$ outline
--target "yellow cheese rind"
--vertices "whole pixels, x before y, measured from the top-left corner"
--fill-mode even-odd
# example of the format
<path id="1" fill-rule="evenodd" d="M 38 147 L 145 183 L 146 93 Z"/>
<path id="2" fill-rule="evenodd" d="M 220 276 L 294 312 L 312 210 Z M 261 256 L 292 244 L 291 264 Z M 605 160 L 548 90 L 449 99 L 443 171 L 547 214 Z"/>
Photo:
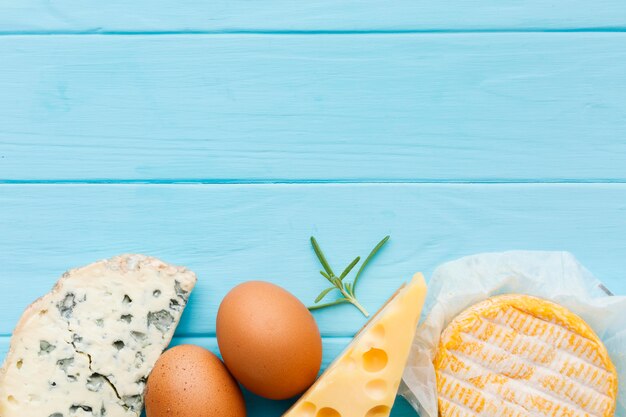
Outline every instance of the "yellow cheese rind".
<path id="1" fill-rule="evenodd" d="M 410 283 L 400 289 L 357 335 L 349 346 L 327 369 L 317 381 L 294 405 L 283 417 L 387 417 L 393 405 L 422 309 L 426 294 L 426 284 L 422 274 L 416 274 Z"/>
<path id="2" fill-rule="evenodd" d="M 491 298 L 467 309 L 457 316 L 443 332 L 434 362 L 439 399 L 439 415 L 443 417 L 481 416 L 612 417 L 615 411 L 618 386 L 617 373 L 605 347 L 593 330 L 579 317 L 560 305 L 534 297 L 522 295 L 504 295 Z"/>

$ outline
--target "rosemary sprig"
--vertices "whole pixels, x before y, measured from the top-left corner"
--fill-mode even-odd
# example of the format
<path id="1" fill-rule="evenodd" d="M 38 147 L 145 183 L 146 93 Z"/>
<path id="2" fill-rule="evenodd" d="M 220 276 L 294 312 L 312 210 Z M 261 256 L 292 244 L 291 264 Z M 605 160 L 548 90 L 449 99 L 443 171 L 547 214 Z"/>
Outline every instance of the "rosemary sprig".
<path id="1" fill-rule="evenodd" d="M 376 254 L 385 244 L 389 240 L 390 236 L 385 236 L 372 250 L 360 267 L 353 281 L 344 283 L 345 278 L 360 261 L 361 257 L 356 257 L 343 271 L 338 278 L 334 273 L 320 247 L 315 238 L 311 236 L 310 240 L 314 251 L 319 261 L 323 268 L 319 273 L 328 280 L 331 286 L 323 290 L 316 298 L 313 306 L 308 307 L 310 311 L 345 303 L 352 303 L 365 317 L 369 317 L 369 313 L 359 302 L 356 297 L 356 286 L 361 275 L 364 269 L 371 260 Z M 334 301 L 320 304 L 317 304 L 334 290 L 338 290 L 343 296 Z"/>

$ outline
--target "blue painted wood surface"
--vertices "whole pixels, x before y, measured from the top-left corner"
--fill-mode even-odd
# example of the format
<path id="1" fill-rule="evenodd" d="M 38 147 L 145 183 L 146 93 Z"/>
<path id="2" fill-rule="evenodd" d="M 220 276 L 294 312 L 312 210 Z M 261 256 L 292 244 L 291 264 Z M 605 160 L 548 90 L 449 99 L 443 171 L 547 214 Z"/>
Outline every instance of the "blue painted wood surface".
<path id="1" fill-rule="evenodd" d="M 3 59 L 0 68 L 0 137 L 4 158 L 0 166 L 0 178 L 13 180 L 264 181 L 340 180 L 347 181 L 626 181 L 626 33 L 454 34 L 264 35 L 0 36 Z"/>
<path id="2" fill-rule="evenodd" d="M 120 0 L 99 1 L 95 0 L 23 0 L 18 2 L 0 1 L 0 33 L 78 33 L 205 32 L 253 32 L 396 31 L 448 31 L 489 30 L 501 31 L 522 30 L 617 30 L 626 28 L 626 16 L 623 0 L 562 0 L 548 4 L 541 0 L 461 0 L 395 0 L 391 2 L 372 0 L 314 0 L 303 2 L 284 0 L 251 1 L 245 0 L 182 0 L 175 2 L 164 0 L 138 0 L 131 2 Z"/>
<path id="3" fill-rule="evenodd" d="M 562 1 L 549 7 L 543 1 L 392 1 L 268 1 L 94 2 L 26 0 L 0 3 L 0 292 L 12 295 L 0 304 L 0 352 L 7 352 L 9 335 L 24 307 L 49 289 L 64 270 L 123 252 L 142 252 L 193 268 L 201 278 L 173 343 L 196 343 L 217 351 L 214 335 L 215 312 L 222 297 L 233 285 L 252 278 L 277 282 L 308 303 L 324 286 L 307 238 L 316 235 L 334 263 L 342 265 L 365 252 L 386 233 L 393 238 L 363 277 L 361 296 L 368 309 L 375 310 L 411 274 L 422 269 L 428 276 L 439 263 L 476 252 L 516 249 L 570 250 L 616 293 L 626 294 L 626 38 L 626 4 L 622 1 Z M 364 321 L 355 309 L 345 306 L 314 313 L 324 337 L 324 367 L 340 352 Z M 278 416 L 290 402 L 271 402 L 247 394 L 251 417 Z M 391 414 L 395 417 L 415 415 L 407 404 L 400 400 Z"/>

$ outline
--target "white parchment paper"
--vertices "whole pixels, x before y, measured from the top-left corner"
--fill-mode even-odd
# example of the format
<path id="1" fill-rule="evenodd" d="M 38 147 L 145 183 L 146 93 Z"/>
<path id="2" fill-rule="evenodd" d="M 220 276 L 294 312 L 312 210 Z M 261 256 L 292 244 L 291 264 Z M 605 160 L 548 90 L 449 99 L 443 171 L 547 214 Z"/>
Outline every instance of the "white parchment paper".
<path id="1" fill-rule="evenodd" d="M 441 332 L 456 315 L 466 308 L 491 296 L 509 293 L 528 294 L 551 300 L 566 307 L 583 318 L 595 331 L 605 344 L 617 369 L 620 383 L 616 416 L 626 417 L 626 296 L 611 296 L 607 289 L 568 252 L 511 251 L 510 252 L 481 254 L 462 258 L 439 266 L 435 271 L 429 283 L 429 290 L 422 316 L 423 320 L 418 329 L 404 375 L 400 392 L 422 417 L 437 417 L 437 400 L 435 371 L 432 363 Z"/>

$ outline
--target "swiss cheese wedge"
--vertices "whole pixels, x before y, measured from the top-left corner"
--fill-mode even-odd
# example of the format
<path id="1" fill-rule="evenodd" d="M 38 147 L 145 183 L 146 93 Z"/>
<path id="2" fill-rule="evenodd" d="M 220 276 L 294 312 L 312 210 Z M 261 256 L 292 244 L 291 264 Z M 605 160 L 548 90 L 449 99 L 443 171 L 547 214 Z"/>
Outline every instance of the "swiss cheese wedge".
<path id="1" fill-rule="evenodd" d="M 618 381 L 616 372 L 605 347 L 590 327 L 579 317 L 560 305 L 538 298 L 522 295 L 505 295 L 491 298 L 464 311 L 451 322 L 443 333 L 434 363 L 436 369 L 440 417 L 509 416 L 518 417 L 537 416 L 562 417 L 612 417 L 615 411 Z"/>
<path id="2" fill-rule="evenodd" d="M 427 291 L 426 284 L 421 274 L 416 274 L 410 283 L 400 289 L 357 335 L 349 346 L 327 369 L 317 381 L 293 406 L 283 417 L 387 417 L 393 405 L 421 312 Z"/>

